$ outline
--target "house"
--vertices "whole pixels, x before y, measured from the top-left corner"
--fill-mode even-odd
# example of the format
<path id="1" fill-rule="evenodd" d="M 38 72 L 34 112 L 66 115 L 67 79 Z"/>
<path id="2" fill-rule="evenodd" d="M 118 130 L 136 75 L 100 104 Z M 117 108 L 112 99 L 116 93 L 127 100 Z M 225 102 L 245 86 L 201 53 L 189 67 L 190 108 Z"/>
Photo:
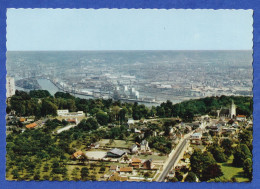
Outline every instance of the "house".
<path id="1" fill-rule="evenodd" d="M 154 160 L 151 159 L 144 161 L 143 166 L 144 169 L 153 169 L 154 168 L 153 161 Z"/>
<path id="2" fill-rule="evenodd" d="M 220 135 L 222 132 L 222 126 L 219 124 L 215 125 L 210 126 L 210 128 L 209 128 L 211 133 L 216 136 L 216 135 Z"/>
<path id="3" fill-rule="evenodd" d="M 66 120 L 66 121 L 73 124 L 77 124 L 78 122 L 77 118 L 69 118 L 67 119 Z"/>
<path id="4" fill-rule="evenodd" d="M 148 141 L 144 140 L 142 140 L 140 148 L 141 148 L 141 151 L 145 151 L 145 152 L 150 150 L 149 146 Z"/>
<path id="5" fill-rule="evenodd" d="M 234 122 L 231 127 L 235 128 L 239 128 L 240 127 L 237 122 Z"/>
<path id="6" fill-rule="evenodd" d="M 219 121 L 217 124 L 221 126 L 226 126 L 226 122 L 224 121 Z"/>
<path id="7" fill-rule="evenodd" d="M 172 134 L 174 131 L 173 127 L 171 125 L 169 128 L 169 134 Z"/>
<path id="8" fill-rule="evenodd" d="M 188 163 L 182 162 L 178 163 L 175 167 L 176 172 L 177 171 L 182 169 L 185 168 L 186 168 L 187 164 Z"/>
<path id="9" fill-rule="evenodd" d="M 230 134 L 235 134 L 236 130 L 235 128 L 228 128 L 224 127 L 226 128 L 222 128 L 222 134 L 225 136 L 232 135 Z"/>
<path id="10" fill-rule="evenodd" d="M 141 163 L 141 159 L 137 158 L 132 158 L 131 161 L 131 166 L 135 168 L 140 168 Z"/>
<path id="11" fill-rule="evenodd" d="M 129 126 L 134 124 L 134 120 L 131 118 L 129 118 L 127 123 L 128 125 Z"/>
<path id="12" fill-rule="evenodd" d="M 200 133 L 195 133 L 191 135 L 190 139 L 193 140 L 201 140 L 202 136 L 202 134 Z"/>
<path id="13" fill-rule="evenodd" d="M 58 116 L 62 116 L 69 113 L 69 110 L 67 109 L 63 109 L 65 110 L 57 110 L 57 114 Z"/>
<path id="14" fill-rule="evenodd" d="M 84 112 L 83 111 L 73 112 L 69 112 L 69 110 L 67 109 L 63 109 L 65 110 L 57 110 L 57 115 L 60 116 L 70 117 L 85 116 Z"/>
<path id="15" fill-rule="evenodd" d="M 201 144 L 201 142 L 202 134 L 200 133 L 196 133 L 192 134 L 190 138 L 191 144 L 196 144 L 197 145 Z"/>
<path id="16" fill-rule="evenodd" d="M 26 120 L 26 118 L 22 117 L 18 120 L 21 122 L 25 122 Z"/>
<path id="17" fill-rule="evenodd" d="M 173 170 L 171 170 L 168 175 L 169 178 L 171 178 L 175 177 L 175 171 Z"/>
<path id="18" fill-rule="evenodd" d="M 119 170 L 119 166 L 118 165 L 114 165 L 114 164 L 110 166 L 110 171 L 115 171 L 115 172 Z"/>
<path id="19" fill-rule="evenodd" d="M 207 145 L 213 143 L 211 135 L 208 133 L 204 133 L 201 139 L 202 140 L 202 144 Z"/>
<path id="20" fill-rule="evenodd" d="M 123 156 L 126 152 L 122 150 L 115 148 L 113 150 L 112 148 L 109 152 L 108 151 L 106 156 L 108 157 L 117 158 L 118 158 Z"/>
<path id="21" fill-rule="evenodd" d="M 31 128 L 35 128 L 37 125 L 35 122 L 27 125 L 26 124 L 26 128 L 31 129 Z"/>
<path id="22" fill-rule="evenodd" d="M 29 123 L 34 121 L 34 119 L 32 118 L 26 118 L 26 119 L 25 123 Z"/>
<path id="23" fill-rule="evenodd" d="M 190 159 L 188 158 L 186 158 L 185 161 L 185 163 L 188 163 L 186 164 L 190 163 Z"/>
<path id="24" fill-rule="evenodd" d="M 138 148 L 136 144 L 133 144 L 130 148 L 130 152 L 133 154 L 138 152 Z"/>
<path id="25" fill-rule="evenodd" d="M 78 151 L 74 153 L 73 153 L 71 157 L 73 159 L 79 159 L 83 154 L 83 152 L 82 151 Z"/>
<path id="26" fill-rule="evenodd" d="M 115 172 L 113 173 L 112 173 L 108 179 L 108 181 L 127 181 L 127 177 L 126 176 L 122 176 L 118 174 L 120 173 Z"/>
<path id="27" fill-rule="evenodd" d="M 121 174 L 128 174 L 133 172 L 133 167 L 120 167 L 119 172 Z"/>
<path id="28" fill-rule="evenodd" d="M 91 143 L 90 148 L 94 149 L 98 149 L 100 145 L 98 142 L 94 142 L 96 143 Z"/>
<path id="29" fill-rule="evenodd" d="M 239 121 L 246 121 L 246 116 L 244 115 L 237 115 L 236 120 Z"/>

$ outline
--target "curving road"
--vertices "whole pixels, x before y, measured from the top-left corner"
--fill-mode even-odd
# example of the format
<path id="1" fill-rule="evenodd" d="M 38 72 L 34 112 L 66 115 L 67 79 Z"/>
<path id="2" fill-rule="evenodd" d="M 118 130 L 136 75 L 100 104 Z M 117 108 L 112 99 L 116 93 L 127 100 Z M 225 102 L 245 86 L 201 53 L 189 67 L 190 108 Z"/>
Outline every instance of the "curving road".
<path id="1" fill-rule="evenodd" d="M 188 139 L 184 139 L 177 149 L 176 150 L 172 158 L 168 164 L 162 172 L 157 181 L 159 182 L 163 182 L 165 179 L 165 178 L 178 159 L 178 158 L 182 151 L 188 141 Z"/>

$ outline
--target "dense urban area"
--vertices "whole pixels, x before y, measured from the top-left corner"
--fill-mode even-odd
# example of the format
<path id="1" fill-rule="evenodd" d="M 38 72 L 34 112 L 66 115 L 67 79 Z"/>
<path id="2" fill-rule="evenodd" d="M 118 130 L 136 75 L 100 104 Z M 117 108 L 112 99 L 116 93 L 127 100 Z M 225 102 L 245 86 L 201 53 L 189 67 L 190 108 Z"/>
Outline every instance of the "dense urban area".
<path id="1" fill-rule="evenodd" d="M 6 126 L 7 130 L 6 180 L 76 180 L 121 181 L 196 182 L 250 182 L 252 178 L 252 121 L 253 101 L 251 96 L 231 96 L 207 97 L 174 103 L 168 100 L 156 106 L 145 106 L 144 104 L 125 102 L 119 100 L 98 98 L 94 99 L 82 99 L 65 92 L 57 92 L 52 96 L 48 90 L 32 90 L 28 92 L 16 90 L 14 94 L 7 97 L 7 105 Z"/>
<path id="2" fill-rule="evenodd" d="M 119 100 L 129 102 L 149 103 L 156 106 L 168 100 L 176 103 L 191 99 L 195 99 L 209 96 L 234 95 L 248 95 L 252 96 L 252 81 L 253 77 L 252 62 L 252 51 L 87 51 L 27 52 L 16 52 L 12 51 L 7 53 L 7 71 L 9 76 L 15 78 L 15 84 L 24 90 L 28 90 L 40 89 L 47 90 L 53 95 L 58 91 L 68 92 L 77 95 L 84 95 L 84 98 L 99 98 Z"/>

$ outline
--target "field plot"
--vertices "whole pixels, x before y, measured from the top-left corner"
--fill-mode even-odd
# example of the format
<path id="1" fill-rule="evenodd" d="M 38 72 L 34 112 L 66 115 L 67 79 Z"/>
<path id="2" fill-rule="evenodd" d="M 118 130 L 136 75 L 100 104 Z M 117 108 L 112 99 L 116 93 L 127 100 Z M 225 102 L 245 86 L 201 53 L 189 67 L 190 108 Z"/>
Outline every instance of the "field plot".
<path id="1" fill-rule="evenodd" d="M 137 157 L 141 159 L 150 159 L 159 161 L 159 160 L 161 161 L 159 162 L 164 161 L 167 159 L 167 156 L 153 155 L 134 155 L 131 157 Z"/>
<path id="2" fill-rule="evenodd" d="M 234 178 L 239 182 L 249 182 L 249 179 L 245 177 L 244 178 L 243 172 L 243 168 L 241 167 L 235 167 L 232 165 L 233 157 L 232 155 L 229 160 L 227 162 L 223 163 L 219 163 L 219 164 L 221 167 L 221 169 L 224 175 L 221 177 L 223 177 L 229 180 L 232 178 Z"/>
<path id="3" fill-rule="evenodd" d="M 103 139 L 99 141 L 101 147 L 119 148 L 127 148 L 131 147 L 134 143 L 133 141 L 117 140 L 114 140 L 112 141 L 108 139 Z"/>
<path id="4" fill-rule="evenodd" d="M 105 157 L 106 156 L 106 152 L 104 151 L 87 151 L 86 154 L 87 157 L 93 159 L 91 158 L 97 159 L 101 159 Z"/>

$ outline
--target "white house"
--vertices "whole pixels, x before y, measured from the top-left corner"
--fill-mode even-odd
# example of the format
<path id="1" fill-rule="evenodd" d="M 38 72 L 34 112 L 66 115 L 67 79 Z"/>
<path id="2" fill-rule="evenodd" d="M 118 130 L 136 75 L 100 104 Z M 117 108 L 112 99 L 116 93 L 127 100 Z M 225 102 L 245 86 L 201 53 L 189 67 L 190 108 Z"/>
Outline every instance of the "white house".
<path id="1" fill-rule="evenodd" d="M 69 112 L 69 110 L 68 109 L 65 109 L 61 110 L 57 110 L 57 115 L 60 116 L 72 117 L 83 116 L 85 115 L 83 111 L 73 112 Z"/>
<path id="2" fill-rule="evenodd" d="M 69 113 L 69 110 L 67 109 L 63 109 L 61 110 L 57 110 L 57 114 L 58 116 L 62 116 Z"/>
<path id="3" fill-rule="evenodd" d="M 236 120 L 239 121 L 246 121 L 246 116 L 244 115 L 237 115 Z"/>
<path id="4" fill-rule="evenodd" d="M 127 124 L 129 125 L 134 124 L 134 120 L 131 118 L 129 118 Z"/>
<path id="5" fill-rule="evenodd" d="M 136 153 L 138 150 L 138 148 L 136 144 L 133 144 L 130 149 L 131 153 Z"/>
<path id="6" fill-rule="evenodd" d="M 201 140 L 202 136 L 202 134 L 200 133 L 195 133 L 191 135 L 191 140 Z"/>

